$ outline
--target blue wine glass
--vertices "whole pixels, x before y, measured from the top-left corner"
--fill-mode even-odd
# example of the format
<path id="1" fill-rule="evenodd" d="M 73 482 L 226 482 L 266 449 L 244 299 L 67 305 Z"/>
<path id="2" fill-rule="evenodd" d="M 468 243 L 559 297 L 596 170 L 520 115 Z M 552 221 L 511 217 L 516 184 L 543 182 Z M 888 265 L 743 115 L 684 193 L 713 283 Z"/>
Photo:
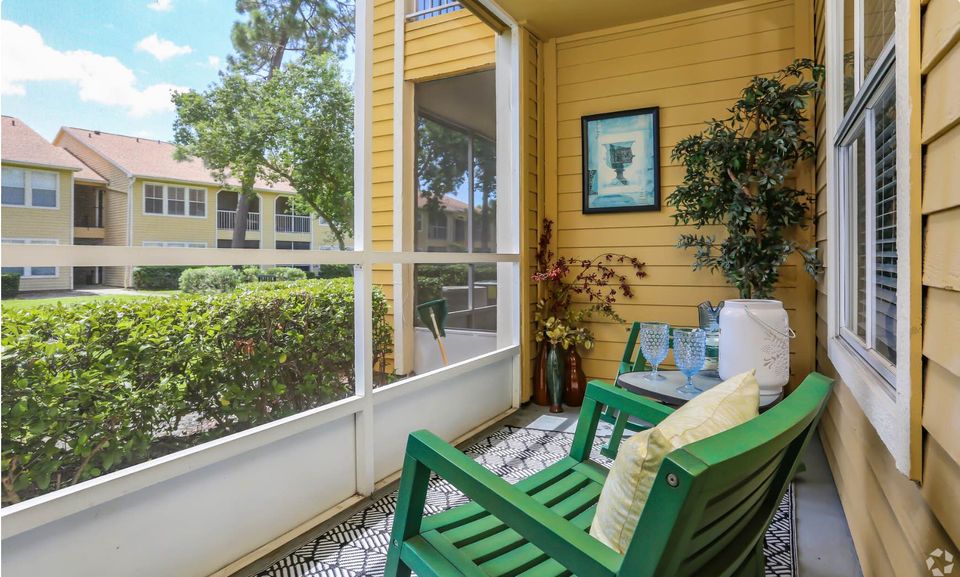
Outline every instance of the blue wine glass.
<path id="1" fill-rule="evenodd" d="M 676 390 L 680 394 L 693 396 L 703 391 L 692 384 L 692 376 L 701 370 L 705 361 L 706 339 L 706 332 L 699 329 L 675 329 L 673 336 L 674 359 L 677 366 L 686 377 L 686 384 Z"/>
<path id="2" fill-rule="evenodd" d="M 646 359 L 651 365 L 653 369 L 652 374 L 645 376 L 649 380 L 662 380 L 665 378 L 658 373 L 658 366 L 666 358 L 669 348 L 669 325 L 665 323 L 653 322 L 645 322 L 641 323 L 640 334 L 640 343 L 641 351 Z"/>

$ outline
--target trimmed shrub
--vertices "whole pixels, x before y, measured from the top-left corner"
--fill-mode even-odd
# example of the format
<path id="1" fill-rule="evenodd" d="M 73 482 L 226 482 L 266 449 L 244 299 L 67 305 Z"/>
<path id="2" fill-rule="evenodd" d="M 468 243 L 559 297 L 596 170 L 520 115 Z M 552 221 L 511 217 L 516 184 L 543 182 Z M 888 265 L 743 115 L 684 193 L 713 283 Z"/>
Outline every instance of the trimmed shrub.
<path id="1" fill-rule="evenodd" d="M 134 288 L 142 290 L 174 290 L 179 288 L 179 281 L 182 273 L 186 270 L 193 267 L 183 266 L 144 266 L 140 267 L 134 267 L 132 275 Z"/>
<path id="2" fill-rule="evenodd" d="M 321 265 L 318 273 L 316 273 L 316 278 L 344 278 L 353 276 L 353 267 L 349 265 L 329 264 L 331 265 Z"/>
<path id="3" fill-rule="evenodd" d="M 19 294 L 20 279 L 20 275 L 16 273 L 2 273 L 0 276 L 0 298 L 5 299 L 14 298 Z"/>
<path id="4" fill-rule="evenodd" d="M 258 275 L 262 274 L 262 271 L 260 267 L 252 266 L 247 266 L 238 271 L 238 279 L 240 283 L 256 282 L 258 279 Z"/>
<path id="5" fill-rule="evenodd" d="M 180 290 L 187 293 L 224 292 L 232 291 L 238 286 L 239 278 L 237 271 L 230 267 L 206 267 L 185 270 L 180 277 Z"/>
<path id="6" fill-rule="evenodd" d="M 2 311 L 2 387 L 0 391 L 0 428 L 2 432 L 2 471 L 5 503 L 15 502 L 89 479 L 105 473 L 349 396 L 354 389 L 354 354 L 353 283 L 347 279 L 289 283 L 256 283 L 226 294 L 181 295 L 143 300 L 98 300 L 70 306 L 54 306 Z M 391 336 L 384 294 L 374 289 L 374 358 L 383 358 Z M 179 427 L 184 420 L 205 426 Z"/>
<path id="7" fill-rule="evenodd" d="M 308 274 L 302 269 L 291 267 L 273 267 L 266 270 L 263 274 L 273 276 L 278 281 L 290 281 L 306 279 Z"/>

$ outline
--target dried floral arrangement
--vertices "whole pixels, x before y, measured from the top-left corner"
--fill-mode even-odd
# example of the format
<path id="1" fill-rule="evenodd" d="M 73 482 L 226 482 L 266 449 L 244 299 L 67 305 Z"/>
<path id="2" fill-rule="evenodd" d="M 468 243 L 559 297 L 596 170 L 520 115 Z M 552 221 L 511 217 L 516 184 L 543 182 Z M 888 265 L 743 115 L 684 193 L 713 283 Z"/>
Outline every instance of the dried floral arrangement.
<path id="1" fill-rule="evenodd" d="M 595 315 L 624 323 L 613 307 L 619 297 L 632 298 L 634 293 L 629 283 L 630 277 L 641 279 L 646 276 L 645 265 L 636 258 L 624 254 L 607 252 L 590 259 L 569 258 L 555 255 L 550 248 L 553 231 L 553 221 L 544 219 L 536 257 L 538 270 L 532 275 L 532 279 L 544 287 L 543 296 L 537 303 L 535 319 L 536 341 L 541 342 L 546 341 L 566 349 L 572 346 L 581 346 L 585 349 L 591 349 L 594 343 L 593 335 L 583 324 Z M 573 308 L 575 296 L 580 300 L 586 300 L 587 306 Z M 626 265 L 631 269 L 628 274 L 620 273 L 616 267 Z"/>

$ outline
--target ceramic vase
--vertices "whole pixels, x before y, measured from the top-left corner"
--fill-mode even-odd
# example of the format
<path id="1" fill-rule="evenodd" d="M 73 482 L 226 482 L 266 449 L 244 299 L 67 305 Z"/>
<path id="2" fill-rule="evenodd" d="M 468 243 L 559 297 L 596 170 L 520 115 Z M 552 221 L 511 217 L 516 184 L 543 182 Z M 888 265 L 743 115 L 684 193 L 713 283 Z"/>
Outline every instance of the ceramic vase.
<path id="1" fill-rule="evenodd" d="M 563 411 L 562 405 L 564 390 L 564 366 L 561 347 L 551 344 L 548 347 L 546 366 L 546 377 L 550 408 L 550 413 L 558 413 Z"/>
<path id="2" fill-rule="evenodd" d="M 547 386 L 547 363 L 548 345 L 544 342 L 539 342 L 533 377 L 532 399 L 535 404 L 542 406 L 548 406 L 550 403 L 550 399 Z"/>
<path id="3" fill-rule="evenodd" d="M 789 340 L 794 334 L 790 328 L 787 314 L 779 300 L 738 299 L 725 301 L 724 308 L 720 311 L 719 320 L 720 328 L 718 369 L 720 378 L 726 379 L 755 368 L 761 396 L 778 396 L 789 380 Z"/>
<path id="4" fill-rule="evenodd" d="M 582 367 L 582 359 L 576 347 L 573 346 L 566 350 L 566 383 L 564 395 L 564 404 L 575 407 L 581 406 L 584 398 L 587 383 L 584 371 Z"/>

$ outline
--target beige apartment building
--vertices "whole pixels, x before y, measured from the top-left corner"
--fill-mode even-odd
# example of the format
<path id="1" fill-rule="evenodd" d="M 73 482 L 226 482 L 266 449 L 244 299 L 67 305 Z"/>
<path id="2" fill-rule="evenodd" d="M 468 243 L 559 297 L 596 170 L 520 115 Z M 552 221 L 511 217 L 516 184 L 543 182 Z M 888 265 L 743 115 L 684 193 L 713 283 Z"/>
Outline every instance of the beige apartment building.
<path id="1" fill-rule="evenodd" d="M 174 158 L 175 146 L 168 142 L 71 127 L 62 127 L 51 144 L 17 118 L 4 116 L 3 125 L 2 159 L 3 163 L 3 242 L 194 248 L 231 248 L 239 193 L 224 189 L 199 159 L 179 161 Z M 296 192 L 288 183 L 258 181 L 255 186 L 256 198 L 248 213 L 245 248 L 256 249 L 319 250 L 337 248 L 328 226 L 297 209 L 293 200 Z M 28 267 L 9 271 L 21 274 L 21 290 L 64 290 L 86 285 L 131 286 L 131 267 L 84 267 L 62 270 L 51 267 Z"/>

